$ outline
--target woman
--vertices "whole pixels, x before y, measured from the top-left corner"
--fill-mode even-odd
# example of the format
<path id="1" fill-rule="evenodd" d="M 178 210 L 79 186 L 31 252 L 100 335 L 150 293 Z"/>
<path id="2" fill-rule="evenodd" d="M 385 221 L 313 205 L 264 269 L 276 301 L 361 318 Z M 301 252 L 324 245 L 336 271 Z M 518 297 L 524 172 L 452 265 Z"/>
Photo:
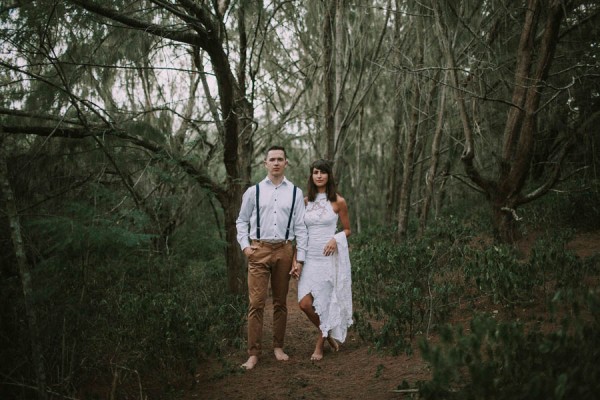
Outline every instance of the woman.
<path id="1" fill-rule="evenodd" d="M 351 233 L 347 205 L 345 199 L 337 193 L 330 163 L 322 158 L 312 163 L 308 183 L 308 195 L 305 199 L 306 208 L 305 215 L 305 223 L 308 229 L 308 244 L 306 258 L 298 284 L 298 294 L 299 306 L 309 319 L 319 330 L 314 351 L 310 359 L 316 361 L 322 359 L 325 338 L 336 352 L 339 348 L 337 341 L 343 343 L 346 337 L 347 329 L 352 323 L 352 304 L 350 267 L 347 238 Z M 336 234 L 338 217 L 343 230 Z"/>

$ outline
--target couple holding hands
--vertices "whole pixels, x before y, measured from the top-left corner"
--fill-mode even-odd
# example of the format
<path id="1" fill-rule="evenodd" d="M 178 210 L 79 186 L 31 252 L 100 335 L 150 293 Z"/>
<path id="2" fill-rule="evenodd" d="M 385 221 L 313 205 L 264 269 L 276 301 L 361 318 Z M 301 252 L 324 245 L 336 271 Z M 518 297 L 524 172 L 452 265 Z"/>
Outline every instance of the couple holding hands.
<path id="1" fill-rule="evenodd" d="M 287 294 L 291 275 L 298 279 L 298 301 L 301 309 L 319 330 L 311 361 L 322 360 L 325 340 L 337 351 L 346 338 L 347 329 L 352 323 L 351 277 L 347 238 L 351 233 L 347 205 L 343 197 L 337 193 L 330 162 L 320 159 L 311 164 L 306 196 L 285 177 L 285 169 L 288 163 L 285 150 L 282 146 L 272 146 L 267 151 L 264 163 L 267 170 L 267 177 L 257 184 L 247 189 L 243 196 L 240 213 L 236 222 L 239 244 L 248 259 L 248 280 L 249 300 L 248 323 L 248 360 L 241 366 L 246 369 L 255 368 L 262 350 L 261 345 L 264 309 L 270 281 L 273 301 L 273 340 L 274 354 L 277 360 L 284 361 L 290 359 L 283 349 L 287 318 Z M 338 217 L 343 229 L 336 234 Z M 296 240 L 296 252 L 291 243 Z"/>

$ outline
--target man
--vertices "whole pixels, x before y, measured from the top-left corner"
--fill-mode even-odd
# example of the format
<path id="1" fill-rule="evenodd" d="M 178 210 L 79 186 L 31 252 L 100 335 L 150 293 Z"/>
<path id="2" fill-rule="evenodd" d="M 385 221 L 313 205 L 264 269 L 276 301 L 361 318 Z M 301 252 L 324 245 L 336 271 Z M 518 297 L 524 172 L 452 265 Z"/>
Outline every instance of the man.
<path id="1" fill-rule="evenodd" d="M 264 163 L 267 171 L 267 177 L 256 185 L 247 189 L 243 196 L 240 213 L 236 222 L 237 228 L 237 239 L 241 248 L 248 259 L 248 280 L 249 300 L 248 323 L 248 350 L 249 358 L 241 367 L 249 370 L 255 367 L 262 352 L 261 345 L 264 309 L 270 280 L 273 300 L 273 340 L 274 354 L 277 360 L 284 361 L 290 359 L 283 349 L 287 318 L 287 297 L 290 275 L 298 276 L 301 265 L 304 261 L 307 243 L 307 232 L 304 222 L 304 197 L 302 191 L 285 178 L 284 172 L 288 164 L 285 149 L 280 146 L 272 146 L 267 151 Z M 292 242 L 295 238 L 297 253 L 295 262 Z"/>

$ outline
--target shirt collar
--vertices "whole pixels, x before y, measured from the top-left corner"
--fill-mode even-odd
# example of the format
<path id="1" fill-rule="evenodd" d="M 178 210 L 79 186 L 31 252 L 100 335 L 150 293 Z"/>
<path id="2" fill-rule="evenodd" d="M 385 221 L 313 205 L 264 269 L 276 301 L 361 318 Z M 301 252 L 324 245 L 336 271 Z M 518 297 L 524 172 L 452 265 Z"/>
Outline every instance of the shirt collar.
<path id="1" fill-rule="evenodd" d="M 284 177 L 280 185 L 290 185 L 291 183 L 285 176 Z M 269 178 L 268 176 L 262 181 L 264 182 L 271 185 L 275 186 Z"/>

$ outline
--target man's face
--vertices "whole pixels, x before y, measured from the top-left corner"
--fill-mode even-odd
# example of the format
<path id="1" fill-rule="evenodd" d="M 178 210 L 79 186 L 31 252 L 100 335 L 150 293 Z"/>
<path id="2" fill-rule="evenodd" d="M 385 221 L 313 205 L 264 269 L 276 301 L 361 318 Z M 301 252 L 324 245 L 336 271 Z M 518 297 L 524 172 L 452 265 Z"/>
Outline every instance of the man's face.
<path id="1" fill-rule="evenodd" d="M 280 177 L 284 175 L 285 168 L 287 165 L 287 161 L 283 150 L 270 150 L 267 154 L 265 165 L 267 169 L 269 176 L 274 177 Z"/>

